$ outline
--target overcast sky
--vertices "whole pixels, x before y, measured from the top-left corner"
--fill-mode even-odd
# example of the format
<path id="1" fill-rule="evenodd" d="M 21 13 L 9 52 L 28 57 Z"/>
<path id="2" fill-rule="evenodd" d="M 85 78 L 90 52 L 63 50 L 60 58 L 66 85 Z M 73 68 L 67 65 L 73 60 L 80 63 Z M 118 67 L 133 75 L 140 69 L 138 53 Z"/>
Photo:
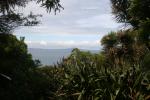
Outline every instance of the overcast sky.
<path id="1" fill-rule="evenodd" d="M 111 13 L 111 9 L 110 0 L 61 0 L 61 3 L 64 8 L 65 9 L 60 11 L 62 12 L 56 14 L 52 13 L 48 14 L 45 9 L 42 8 L 32 2 L 28 4 L 28 6 L 24 9 L 19 9 L 19 11 L 23 11 L 25 14 L 29 14 L 31 10 L 35 14 L 41 14 L 44 16 L 43 17 L 39 19 L 41 20 L 41 24 L 37 26 L 31 27 L 23 27 L 16 30 L 15 33 L 17 37 L 24 36 L 26 37 L 25 41 L 28 45 L 29 48 L 36 48 L 57 49 L 71 48 L 90 49 L 100 49 L 100 39 L 109 32 L 111 31 L 115 31 L 121 28 L 121 24 L 116 23 Z"/>

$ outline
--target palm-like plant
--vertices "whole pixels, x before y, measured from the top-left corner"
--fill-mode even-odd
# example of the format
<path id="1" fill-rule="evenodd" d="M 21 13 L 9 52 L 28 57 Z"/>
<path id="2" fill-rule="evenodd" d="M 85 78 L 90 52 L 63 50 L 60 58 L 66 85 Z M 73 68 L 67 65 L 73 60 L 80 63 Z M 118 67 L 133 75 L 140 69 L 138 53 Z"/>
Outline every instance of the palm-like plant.
<path id="1" fill-rule="evenodd" d="M 149 15 L 150 10 L 149 5 L 150 5 L 150 1 L 148 0 L 111 0 L 112 6 L 112 12 L 115 16 L 117 21 L 120 22 L 131 24 L 134 28 L 139 28 L 139 27 L 141 23 L 141 21 L 146 21 L 148 17 L 149 19 L 150 17 L 150 13 Z"/>
<path id="2" fill-rule="evenodd" d="M 128 23 L 128 21 L 130 17 L 130 15 L 128 13 L 128 9 L 130 6 L 130 1 L 132 0 L 111 0 L 112 6 L 112 12 L 115 16 L 117 21 L 119 22 L 123 22 Z"/>

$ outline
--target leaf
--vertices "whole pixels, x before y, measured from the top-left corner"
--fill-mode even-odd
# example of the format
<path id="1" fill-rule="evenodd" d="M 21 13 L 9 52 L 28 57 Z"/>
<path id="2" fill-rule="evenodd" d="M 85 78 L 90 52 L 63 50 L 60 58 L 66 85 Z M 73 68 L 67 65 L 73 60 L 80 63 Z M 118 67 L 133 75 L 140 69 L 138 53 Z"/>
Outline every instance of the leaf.
<path id="1" fill-rule="evenodd" d="M 140 73 L 140 74 L 137 78 L 133 86 L 134 89 L 140 82 L 143 74 L 144 73 Z"/>
<path id="2" fill-rule="evenodd" d="M 83 89 L 78 98 L 78 100 L 82 100 L 84 93 L 85 95 L 85 90 Z"/>
<path id="3" fill-rule="evenodd" d="M 149 100 L 150 99 L 150 95 L 149 95 L 145 97 L 145 100 Z"/>

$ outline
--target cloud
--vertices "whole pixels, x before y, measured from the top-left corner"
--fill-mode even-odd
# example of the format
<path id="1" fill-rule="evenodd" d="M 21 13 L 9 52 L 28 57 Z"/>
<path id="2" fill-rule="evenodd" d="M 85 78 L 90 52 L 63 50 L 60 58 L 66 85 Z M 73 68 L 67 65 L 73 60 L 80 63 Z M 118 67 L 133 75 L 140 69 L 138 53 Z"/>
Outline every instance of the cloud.
<path id="1" fill-rule="evenodd" d="M 95 16 L 83 19 L 79 19 L 76 23 L 77 23 L 77 26 L 85 28 L 91 28 L 95 27 L 99 28 L 99 27 L 103 28 L 114 29 L 119 27 L 120 25 L 121 24 L 116 24 L 112 18 L 112 15 L 110 14 L 101 14 L 96 16 Z"/>
<path id="2" fill-rule="evenodd" d="M 99 49 L 100 48 L 100 44 L 99 40 L 93 41 L 87 41 L 89 40 L 85 41 L 78 41 L 70 40 L 68 41 L 25 41 L 25 43 L 27 43 L 30 49 L 31 48 L 37 48 L 41 47 L 39 48 L 52 49 L 50 48 L 56 49 L 60 49 L 65 48 L 63 49 L 68 48 L 73 48 L 88 49 Z"/>
<path id="3" fill-rule="evenodd" d="M 62 5 L 65 9 L 55 15 L 54 13 L 47 13 L 45 9 L 40 7 L 40 6 L 33 2 L 29 3 L 25 9 L 19 9 L 21 13 L 23 11 L 25 14 L 29 14 L 31 10 L 35 14 L 41 14 L 44 16 L 38 20 L 41 20 L 41 24 L 37 26 L 31 27 L 24 27 L 18 28 L 15 32 L 18 37 L 21 36 L 25 36 L 27 40 L 26 43 L 27 43 L 29 47 L 42 48 L 72 48 L 76 47 L 83 48 L 92 48 L 92 49 L 96 48 L 96 49 L 100 47 L 98 42 L 94 41 L 96 36 L 100 38 L 107 34 L 108 32 L 112 31 L 116 31 L 121 24 L 116 23 L 111 14 L 111 9 L 110 0 L 60 0 Z M 95 35 L 90 37 L 85 37 L 90 34 Z M 47 36 L 44 35 L 47 34 Z M 77 36 L 74 35 L 78 34 L 77 35 Z M 87 39 L 87 40 L 84 39 L 88 38 Z M 70 40 L 67 39 L 69 38 Z M 80 37 L 80 42 L 79 40 Z M 93 39 L 90 38 L 95 38 Z"/>
<path id="4" fill-rule="evenodd" d="M 45 41 L 40 41 L 40 45 L 42 45 L 47 46 L 47 42 Z"/>
<path id="5" fill-rule="evenodd" d="M 26 13 L 26 14 L 32 11 L 36 14 L 41 14 L 44 16 L 40 19 L 42 23 L 41 25 L 35 27 L 31 27 L 21 28 L 16 31 L 16 33 L 31 33 L 36 34 L 40 33 L 55 34 L 61 34 L 65 33 L 70 34 L 89 34 L 106 33 L 112 30 L 116 30 L 116 28 L 121 24 L 117 24 L 112 18 L 111 13 L 110 1 L 108 0 L 61 0 L 62 7 L 66 8 L 56 15 L 53 14 L 55 13 L 47 13 L 45 9 L 40 7 L 40 6 L 33 2 L 29 3 L 25 9 L 21 9 L 20 11 L 22 11 Z M 89 30 L 90 28 L 90 32 Z"/>

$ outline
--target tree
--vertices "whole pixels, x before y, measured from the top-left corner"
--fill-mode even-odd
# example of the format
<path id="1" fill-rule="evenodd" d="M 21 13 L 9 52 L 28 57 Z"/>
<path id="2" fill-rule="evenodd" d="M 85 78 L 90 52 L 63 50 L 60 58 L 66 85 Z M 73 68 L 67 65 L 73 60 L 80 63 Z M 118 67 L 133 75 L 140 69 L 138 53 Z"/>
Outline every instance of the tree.
<path id="1" fill-rule="evenodd" d="M 9 13 L 15 12 L 14 11 L 14 10 L 16 6 L 19 7 L 25 7 L 26 6 L 28 2 L 33 1 L 31 0 L 1 0 L 0 3 L 0 12 L 4 14 Z M 61 10 L 59 9 L 63 7 L 60 5 L 60 0 L 33 0 L 39 4 L 42 4 L 40 5 L 48 10 L 46 11 L 51 11 L 53 8 L 55 12 Z"/>
<path id="2" fill-rule="evenodd" d="M 126 22 L 127 23 L 130 17 L 130 15 L 128 15 L 128 9 L 130 6 L 130 0 L 111 0 L 112 6 L 112 12 L 115 16 L 117 21 L 120 22 Z"/>
<path id="3" fill-rule="evenodd" d="M 9 33 L 17 27 L 22 26 L 31 26 L 39 24 L 39 21 L 36 19 L 41 15 L 35 15 L 32 13 L 31 12 L 28 16 L 24 16 L 23 13 L 16 13 L 15 10 L 16 7 L 25 7 L 28 3 L 29 2 L 34 0 L 1 0 L 0 3 L 0 33 Z M 52 12 L 50 11 L 54 10 L 55 14 L 58 10 L 59 12 L 61 8 L 63 8 L 60 4 L 60 0 L 35 0 L 33 1 L 39 4 L 41 4 L 42 7 L 46 8 L 47 12 Z"/>
<path id="4" fill-rule="evenodd" d="M 150 16 L 150 7 L 149 9 L 150 1 L 148 0 L 111 0 L 112 5 L 112 9 L 113 13 L 116 17 L 116 20 L 119 22 L 128 23 L 132 25 L 132 26 L 136 28 L 140 27 L 141 21 L 144 21 L 149 20 Z"/>
<path id="5" fill-rule="evenodd" d="M 139 66 L 140 62 L 147 52 L 149 51 L 145 45 L 146 44 L 141 43 L 141 40 L 139 43 L 138 36 L 139 38 L 137 31 L 129 30 L 123 30 L 125 31 L 112 32 L 102 38 L 101 42 L 103 47 L 103 52 L 104 52 L 108 62 L 109 63 L 113 66 L 114 64 L 116 68 L 118 65 L 119 67 L 128 66 L 125 64 L 130 64 L 134 66 Z"/>
<path id="6" fill-rule="evenodd" d="M 37 17 L 39 17 L 42 15 L 33 15 L 31 12 L 28 16 L 24 16 L 21 14 L 10 13 L 12 14 L 2 15 L 0 17 L 0 33 L 2 34 L 3 33 L 7 34 L 10 33 L 16 28 L 20 26 L 33 26 L 39 24 L 39 20 L 38 22 Z"/>
<path id="7" fill-rule="evenodd" d="M 50 88 L 46 88 L 49 86 L 49 80 L 46 78 L 40 73 L 35 70 L 38 66 L 37 62 L 33 61 L 32 58 L 31 54 L 28 53 L 27 46 L 24 42 L 24 39 L 18 40 L 15 36 L 8 34 L 11 33 L 16 27 L 23 26 L 29 26 L 36 25 L 40 22 L 36 19 L 41 15 L 35 15 L 31 12 L 28 16 L 24 16 L 23 13 L 16 13 L 15 10 L 16 7 L 24 7 L 29 3 L 27 2 L 33 1 L 39 4 L 43 7 L 49 12 L 53 9 L 55 13 L 61 9 L 62 7 L 59 2 L 61 2 L 58 0 L 1 0 L 0 3 L 0 80 L 4 82 L 0 82 L 0 99 L 5 100 L 46 100 L 48 99 L 48 95 L 47 90 Z"/>
<path id="8" fill-rule="evenodd" d="M 42 99 L 46 100 L 48 97 L 48 93 L 47 93 L 49 85 L 49 80 L 40 73 L 36 71 L 38 68 L 37 63 L 32 60 L 32 58 L 31 54 L 28 53 L 27 46 L 24 42 L 22 38 L 22 40 L 19 40 L 14 36 L 10 34 L 0 34 L 0 82 L 0 99 L 5 100 L 44 100 Z"/>

